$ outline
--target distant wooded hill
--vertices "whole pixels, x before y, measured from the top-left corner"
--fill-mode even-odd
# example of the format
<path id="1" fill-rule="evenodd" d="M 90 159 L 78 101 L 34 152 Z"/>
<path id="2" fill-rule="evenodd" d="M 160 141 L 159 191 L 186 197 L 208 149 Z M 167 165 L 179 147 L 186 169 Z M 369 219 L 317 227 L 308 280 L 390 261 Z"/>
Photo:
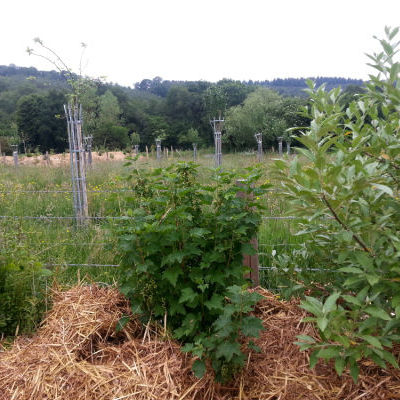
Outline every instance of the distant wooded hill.
<path id="1" fill-rule="evenodd" d="M 226 119 L 226 128 L 224 134 L 225 146 L 235 149 L 251 148 L 254 143 L 254 132 L 264 131 L 264 144 L 273 143 L 276 137 L 284 135 L 287 128 L 307 125 L 308 121 L 299 117 L 299 109 L 307 103 L 305 78 L 276 79 L 269 81 L 237 81 L 225 78 L 215 83 L 204 81 L 171 81 L 156 77 L 138 82 L 129 87 L 96 81 L 81 99 L 83 104 L 86 135 L 93 135 L 95 147 L 106 147 L 110 149 L 123 149 L 139 143 L 141 147 L 153 145 L 155 138 L 161 138 L 164 145 L 190 148 L 193 142 L 206 146 L 213 145 L 213 134 L 208 121 L 221 113 Z M 65 74 L 54 71 L 40 71 L 33 67 L 28 68 L 11 65 L 0 67 L 0 145 L 3 151 L 10 151 L 11 143 L 24 143 L 24 148 L 30 149 L 63 151 L 67 145 L 66 129 L 63 117 L 63 105 L 67 100 L 68 86 Z M 347 95 L 346 104 L 363 91 L 364 82 L 360 80 L 334 77 L 318 77 L 313 79 L 317 85 L 326 84 L 327 91 L 340 85 Z M 254 115 L 255 110 L 260 110 L 259 115 Z"/>
<path id="2" fill-rule="evenodd" d="M 305 97 L 306 79 L 310 79 L 316 82 L 317 87 L 325 83 L 327 91 L 339 86 L 343 89 L 350 85 L 364 86 L 364 81 L 360 79 L 356 79 L 337 77 L 309 77 L 307 78 L 279 78 L 271 80 L 254 81 L 252 80 L 241 82 L 242 84 L 252 86 L 263 86 L 275 90 L 280 94 L 286 96 Z M 33 67 L 20 67 L 13 65 L 8 66 L 0 66 L 0 77 L 8 77 L 15 81 L 28 79 L 37 81 L 35 86 L 44 88 L 55 87 L 66 87 L 66 80 L 64 75 L 56 71 L 40 71 Z M 196 83 L 202 82 L 206 87 L 210 82 L 202 81 L 163 80 L 159 77 L 152 79 L 145 79 L 133 85 L 136 90 L 147 91 L 162 97 L 166 96 L 171 86 L 190 86 Z M 0 91 L 2 90 L 2 86 L 0 86 Z"/>

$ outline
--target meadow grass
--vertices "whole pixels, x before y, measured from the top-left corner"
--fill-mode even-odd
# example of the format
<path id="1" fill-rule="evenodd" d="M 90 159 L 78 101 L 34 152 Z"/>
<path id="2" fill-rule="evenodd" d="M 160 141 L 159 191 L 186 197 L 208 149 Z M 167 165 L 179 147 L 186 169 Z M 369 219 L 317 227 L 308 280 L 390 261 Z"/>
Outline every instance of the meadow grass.
<path id="1" fill-rule="evenodd" d="M 16 257 L 23 253 L 49 266 L 60 283 L 71 284 L 76 281 L 78 274 L 90 280 L 110 283 L 118 279 L 118 267 L 102 267 L 66 266 L 66 264 L 119 264 L 119 259 L 115 239 L 110 233 L 110 225 L 119 223 L 114 220 L 91 221 L 87 226 L 78 228 L 72 219 L 29 220 L 25 219 L 0 219 L 0 238 L 3 244 L 3 251 Z M 33 165 L 27 166 L 21 165 L 18 169 L 11 166 L 2 166 L 0 170 L 0 216 L 36 216 L 59 217 L 73 216 L 71 185 L 69 165 L 58 167 Z M 296 229 L 296 221 L 278 220 L 265 220 L 261 227 L 259 234 L 259 258 L 261 267 L 278 268 L 282 263 L 288 266 L 288 271 L 261 270 L 261 284 L 273 290 L 286 290 L 294 287 L 297 283 L 292 279 L 294 267 L 307 267 L 308 260 L 301 246 L 305 238 L 294 236 Z M 89 211 L 91 216 L 119 216 L 124 214 L 125 204 L 130 188 L 125 178 L 129 173 L 129 168 L 124 167 L 125 161 L 110 160 L 97 162 L 87 171 L 87 180 Z M 176 161 L 193 161 L 193 152 L 177 152 L 173 158 L 155 160 L 154 155 L 148 158 L 144 155 L 135 163 L 138 168 L 149 169 L 167 166 Z M 246 153 L 223 155 L 223 169 L 241 172 L 247 167 L 257 163 L 256 154 Z M 265 199 L 265 216 L 281 216 L 285 214 L 287 206 L 277 193 L 271 191 Z M 201 165 L 199 179 L 207 180 L 214 166 L 213 153 L 199 150 L 197 163 Z M 276 154 L 266 154 L 262 164 L 265 171 L 265 180 L 269 179 L 269 167 Z"/>

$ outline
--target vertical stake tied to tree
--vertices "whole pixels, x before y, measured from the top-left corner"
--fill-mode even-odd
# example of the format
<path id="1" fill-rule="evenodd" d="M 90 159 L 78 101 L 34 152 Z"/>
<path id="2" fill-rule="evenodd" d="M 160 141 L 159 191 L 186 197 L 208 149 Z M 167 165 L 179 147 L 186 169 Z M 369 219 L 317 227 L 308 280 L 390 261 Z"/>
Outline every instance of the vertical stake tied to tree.
<path id="1" fill-rule="evenodd" d="M 215 166 L 217 167 L 221 166 L 222 162 L 222 157 L 221 134 L 223 127 L 224 123 L 224 119 L 222 119 L 220 114 L 219 119 L 214 119 L 210 121 L 210 123 L 212 127 L 214 132 L 215 150 Z"/>
<path id="2" fill-rule="evenodd" d="M 17 167 L 18 167 L 19 163 L 18 158 L 18 145 L 16 144 L 12 144 L 11 146 L 13 149 L 13 154 L 14 166 Z"/>
<path id="3" fill-rule="evenodd" d="M 84 142 L 85 156 L 85 165 L 87 160 L 87 166 L 92 166 L 92 146 L 93 136 L 86 136 L 84 137 L 83 138 Z"/>
<path id="4" fill-rule="evenodd" d="M 197 143 L 192 143 L 193 147 L 193 160 L 196 161 L 197 159 Z"/>
<path id="5" fill-rule="evenodd" d="M 159 162 L 161 159 L 161 139 L 156 139 L 156 157 Z"/>
<path id="6" fill-rule="evenodd" d="M 77 223 L 80 225 L 87 223 L 88 211 L 86 180 L 85 160 L 84 157 L 85 150 L 83 145 L 82 126 L 82 109 L 81 105 L 74 104 L 74 105 L 69 104 L 64 106 L 64 109 L 67 120 L 68 136 L 69 142 L 71 174 L 73 194 L 74 209 Z"/>
<path id="7" fill-rule="evenodd" d="M 278 148 L 279 156 L 282 157 L 283 153 L 283 146 L 282 141 L 283 143 L 283 137 L 279 137 L 277 138 L 278 140 Z"/>
<path id="8" fill-rule="evenodd" d="M 291 138 L 287 139 L 286 143 L 287 147 L 287 154 L 290 155 L 291 153 L 291 139 L 289 139 Z"/>
<path id="9" fill-rule="evenodd" d="M 250 240 L 250 244 L 255 250 L 255 255 L 243 254 L 243 265 L 249 268 L 250 272 L 246 276 L 246 278 L 250 279 L 252 283 L 252 287 L 256 287 L 259 286 L 259 270 L 258 247 L 258 241 L 256 237 Z M 244 189 L 248 186 L 248 182 L 244 179 L 240 179 L 236 181 L 237 186 Z M 237 197 L 241 198 L 245 198 L 249 196 L 244 190 L 237 192 Z"/>
<path id="10" fill-rule="evenodd" d="M 261 162 L 263 157 L 262 142 L 262 133 L 260 132 L 261 133 L 257 133 L 254 135 L 258 145 L 258 149 L 257 156 L 258 162 Z"/>

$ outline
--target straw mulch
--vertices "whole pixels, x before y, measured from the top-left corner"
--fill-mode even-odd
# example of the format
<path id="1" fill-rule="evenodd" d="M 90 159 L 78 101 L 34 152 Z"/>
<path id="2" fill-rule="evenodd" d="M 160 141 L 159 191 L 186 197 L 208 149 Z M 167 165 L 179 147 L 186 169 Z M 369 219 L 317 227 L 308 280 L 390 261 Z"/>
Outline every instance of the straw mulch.
<path id="1" fill-rule="evenodd" d="M 254 312 L 262 319 L 266 329 L 255 342 L 263 352 L 249 354 L 246 367 L 233 383 L 224 386 L 214 383 L 212 373 L 208 373 L 203 379 L 197 380 L 190 370 L 193 359 L 181 353 L 178 344 L 149 329 L 142 328 L 139 322 L 134 320 L 117 334 L 115 330 L 117 321 L 129 311 L 128 302 L 113 288 L 103 288 L 94 285 L 75 287 L 66 292 L 55 292 L 54 305 L 39 331 L 33 338 L 18 338 L 11 348 L 0 352 L 0 400 L 102 400 L 142 399 L 169 400 L 225 400 L 229 399 L 274 400 L 306 399 L 315 400 L 349 399 L 353 400 L 400 399 L 400 373 L 394 370 L 383 371 L 367 362 L 363 363 L 359 382 L 356 386 L 346 373 L 339 379 L 330 365 L 318 364 L 314 371 L 308 368 L 308 353 L 300 353 L 293 343 L 299 334 L 316 335 L 311 325 L 300 323 L 304 313 L 295 302 L 283 302 L 267 291 L 257 289 L 264 297 Z"/>

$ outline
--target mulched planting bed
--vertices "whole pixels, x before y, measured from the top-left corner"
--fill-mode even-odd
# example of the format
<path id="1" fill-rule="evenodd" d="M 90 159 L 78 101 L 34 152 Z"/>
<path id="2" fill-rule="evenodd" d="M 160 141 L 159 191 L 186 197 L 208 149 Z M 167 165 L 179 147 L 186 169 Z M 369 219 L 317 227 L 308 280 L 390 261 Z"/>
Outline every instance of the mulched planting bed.
<path id="1" fill-rule="evenodd" d="M 318 337 L 312 325 L 300 322 L 306 313 L 298 307 L 298 301 L 282 302 L 267 290 L 256 289 L 263 297 L 256 307 L 255 314 L 262 319 L 265 329 L 254 342 L 261 348 L 261 353 L 248 353 L 246 368 L 231 383 L 223 385 L 214 382 L 213 374 L 209 372 L 200 380 L 196 379 L 191 371 L 192 358 L 182 353 L 179 344 L 164 335 L 162 329 L 145 328 L 134 319 L 117 333 L 115 329 L 118 320 L 129 312 L 129 304 L 115 288 L 79 285 L 67 291 L 55 291 L 52 309 L 35 336 L 18 338 L 10 348 L 0 350 L 0 400 L 103 400 L 141 399 L 208 400 L 236 399 L 259 400 L 327 400 L 338 399 L 355 400 L 400 399 L 400 372 L 392 368 L 383 370 L 368 361 L 361 362 L 359 382 L 355 385 L 348 373 L 339 378 L 331 364 L 318 363 L 314 370 L 309 369 L 309 352 L 301 352 L 294 343 L 297 335 L 304 334 Z"/>

